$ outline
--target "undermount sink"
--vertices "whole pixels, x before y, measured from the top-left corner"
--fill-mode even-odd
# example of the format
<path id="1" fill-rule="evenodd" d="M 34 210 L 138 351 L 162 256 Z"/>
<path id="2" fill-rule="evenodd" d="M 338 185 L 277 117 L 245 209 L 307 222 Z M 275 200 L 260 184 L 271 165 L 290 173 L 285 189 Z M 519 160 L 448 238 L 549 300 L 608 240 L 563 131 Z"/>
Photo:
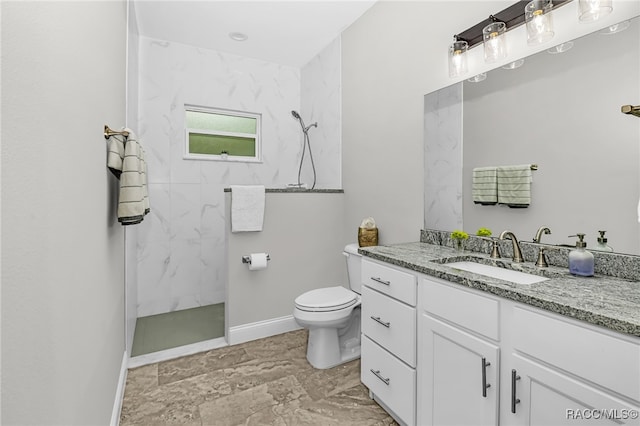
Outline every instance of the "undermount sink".
<path id="1" fill-rule="evenodd" d="M 495 266 L 469 261 L 459 261 L 457 262 L 445 263 L 449 267 L 490 277 L 522 285 L 528 285 L 545 281 L 549 279 L 545 277 Z"/>

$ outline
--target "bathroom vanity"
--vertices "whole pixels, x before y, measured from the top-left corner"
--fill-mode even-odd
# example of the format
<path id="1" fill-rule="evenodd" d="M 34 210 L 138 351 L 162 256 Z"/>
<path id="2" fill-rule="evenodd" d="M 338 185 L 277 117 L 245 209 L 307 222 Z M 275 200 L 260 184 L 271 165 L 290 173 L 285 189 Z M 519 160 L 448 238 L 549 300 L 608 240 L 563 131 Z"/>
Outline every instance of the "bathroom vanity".
<path id="1" fill-rule="evenodd" d="M 361 248 L 363 289 L 362 300 L 362 380 L 374 398 L 402 424 L 416 425 L 468 424 L 479 425 L 640 424 L 640 282 L 605 276 L 582 278 L 571 276 L 566 268 L 554 267 L 537 269 L 531 265 L 511 265 L 507 258 L 498 263 L 508 268 L 513 267 L 544 276 L 545 280 L 534 284 L 518 284 L 458 269 L 448 265 L 462 260 L 490 263 L 488 256 L 481 253 L 458 253 L 447 247 L 422 242 L 396 245 Z"/>

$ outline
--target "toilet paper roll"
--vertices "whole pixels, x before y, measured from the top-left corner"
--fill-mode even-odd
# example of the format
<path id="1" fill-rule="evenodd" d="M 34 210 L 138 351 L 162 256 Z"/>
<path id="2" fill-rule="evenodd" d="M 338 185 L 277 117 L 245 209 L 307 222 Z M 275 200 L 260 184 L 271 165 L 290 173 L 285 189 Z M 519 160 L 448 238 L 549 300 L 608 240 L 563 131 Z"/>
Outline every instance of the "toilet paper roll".
<path id="1" fill-rule="evenodd" d="M 248 267 L 251 271 L 255 270 L 259 270 L 266 269 L 267 265 L 267 253 L 250 253 L 250 263 Z"/>

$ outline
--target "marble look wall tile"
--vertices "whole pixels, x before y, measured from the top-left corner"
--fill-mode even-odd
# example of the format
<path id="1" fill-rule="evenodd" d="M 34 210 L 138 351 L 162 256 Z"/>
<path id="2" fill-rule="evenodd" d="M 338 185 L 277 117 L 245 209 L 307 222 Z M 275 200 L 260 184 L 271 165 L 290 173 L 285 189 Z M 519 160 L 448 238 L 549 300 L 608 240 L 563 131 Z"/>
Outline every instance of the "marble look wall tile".
<path id="1" fill-rule="evenodd" d="M 171 214 L 170 218 L 171 224 L 171 238 L 174 240 L 195 239 L 201 237 L 201 193 L 200 184 L 174 184 L 170 184 L 171 198 Z"/>
<path id="2" fill-rule="evenodd" d="M 261 184 L 276 188 L 296 181 L 302 147 L 300 125 L 291 115 L 291 110 L 305 111 L 323 126 L 312 142 L 317 149 L 314 153 L 323 186 L 340 186 L 340 47 L 338 39 L 305 67 L 305 81 L 303 90 L 300 69 L 200 48 L 140 36 L 139 113 L 138 133 L 147 153 L 153 215 L 141 225 L 142 232 L 138 246 L 139 290 L 139 316 L 224 301 L 226 269 L 224 238 L 225 214 L 222 188 L 235 184 Z M 262 113 L 262 163 L 238 163 L 184 159 L 184 104 Z M 301 106 L 301 91 L 311 102 Z"/>
<path id="3" fill-rule="evenodd" d="M 462 84 L 458 84 L 425 96 L 425 128 L 424 161 L 425 167 L 424 220 L 425 228 L 444 229 L 455 229 L 462 226 L 462 88 Z"/>
<path id="4" fill-rule="evenodd" d="M 170 186 L 163 184 L 149 183 L 148 188 L 151 211 L 138 226 L 139 236 L 140 241 L 148 243 L 156 241 L 169 241 L 171 234 L 171 197 Z"/>
<path id="5" fill-rule="evenodd" d="M 163 241 L 146 242 L 139 238 L 137 253 L 138 285 L 138 317 L 141 317 L 163 312 L 169 312 L 171 305 L 170 293 L 171 285 L 171 278 L 169 270 L 169 266 L 171 261 L 171 246 L 169 241 L 161 242 Z"/>
<path id="6" fill-rule="evenodd" d="M 324 49 L 303 68 L 301 74 L 301 113 L 306 125 L 317 122 L 319 127 L 308 130 L 316 169 L 316 188 L 338 188 L 342 187 L 341 171 L 341 41 L 339 36 Z M 310 164 L 305 164 L 304 182 L 312 182 L 313 174 Z"/>
<path id="7" fill-rule="evenodd" d="M 201 271 L 200 266 L 201 240 L 199 239 L 174 239 L 171 243 L 171 260 L 169 266 L 169 271 L 171 283 L 171 311 L 185 309 L 197 306 L 201 306 L 200 299 L 200 281 Z"/>

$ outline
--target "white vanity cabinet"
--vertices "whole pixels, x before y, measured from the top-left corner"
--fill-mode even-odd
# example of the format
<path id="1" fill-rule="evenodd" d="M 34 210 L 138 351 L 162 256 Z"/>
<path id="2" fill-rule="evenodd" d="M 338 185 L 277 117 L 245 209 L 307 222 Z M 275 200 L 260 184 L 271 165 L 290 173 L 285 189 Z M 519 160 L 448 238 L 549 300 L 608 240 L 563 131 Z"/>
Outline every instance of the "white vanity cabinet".
<path id="1" fill-rule="evenodd" d="M 389 267 L 363 258 L 362 267 L 362 335 L 361 358 L 361 381 L 368 387 L 371 396 L 400 422 L 409 425 L 415 425 L 416 407 L 416 326 L 417 276 L 400 268 Z"/>
<path id="2" fill-rule="evenodd" d="M 499 327 L 498 320 L 499 304 L 497 300 L 474 294 L 426 279 L 419 285 L 419 297 L 420 303 L 418 345 L 418 425 L 498 425 L 499 389 L 500 349 L 497 343 Z"/>
<path id="3" fill-rule="evenodd" d="M 509 413 L 505 414 L 511 424 L 534 425 L 628 424 L 639 425 L 640 395 L 640 339 L 623 336 L 520 305 L 514 304 L 510 311 L 512 325 L 510 366 Z"/>
<path id="4" fill-rule="evenodd" d="M 638 413 L 640 409 L 640 338 L 624 335 L 523 304 L 429 277 L 420 280 L 418 295 L 417 424 L 422 425 L 525 425 L 640 424 Z"/>

